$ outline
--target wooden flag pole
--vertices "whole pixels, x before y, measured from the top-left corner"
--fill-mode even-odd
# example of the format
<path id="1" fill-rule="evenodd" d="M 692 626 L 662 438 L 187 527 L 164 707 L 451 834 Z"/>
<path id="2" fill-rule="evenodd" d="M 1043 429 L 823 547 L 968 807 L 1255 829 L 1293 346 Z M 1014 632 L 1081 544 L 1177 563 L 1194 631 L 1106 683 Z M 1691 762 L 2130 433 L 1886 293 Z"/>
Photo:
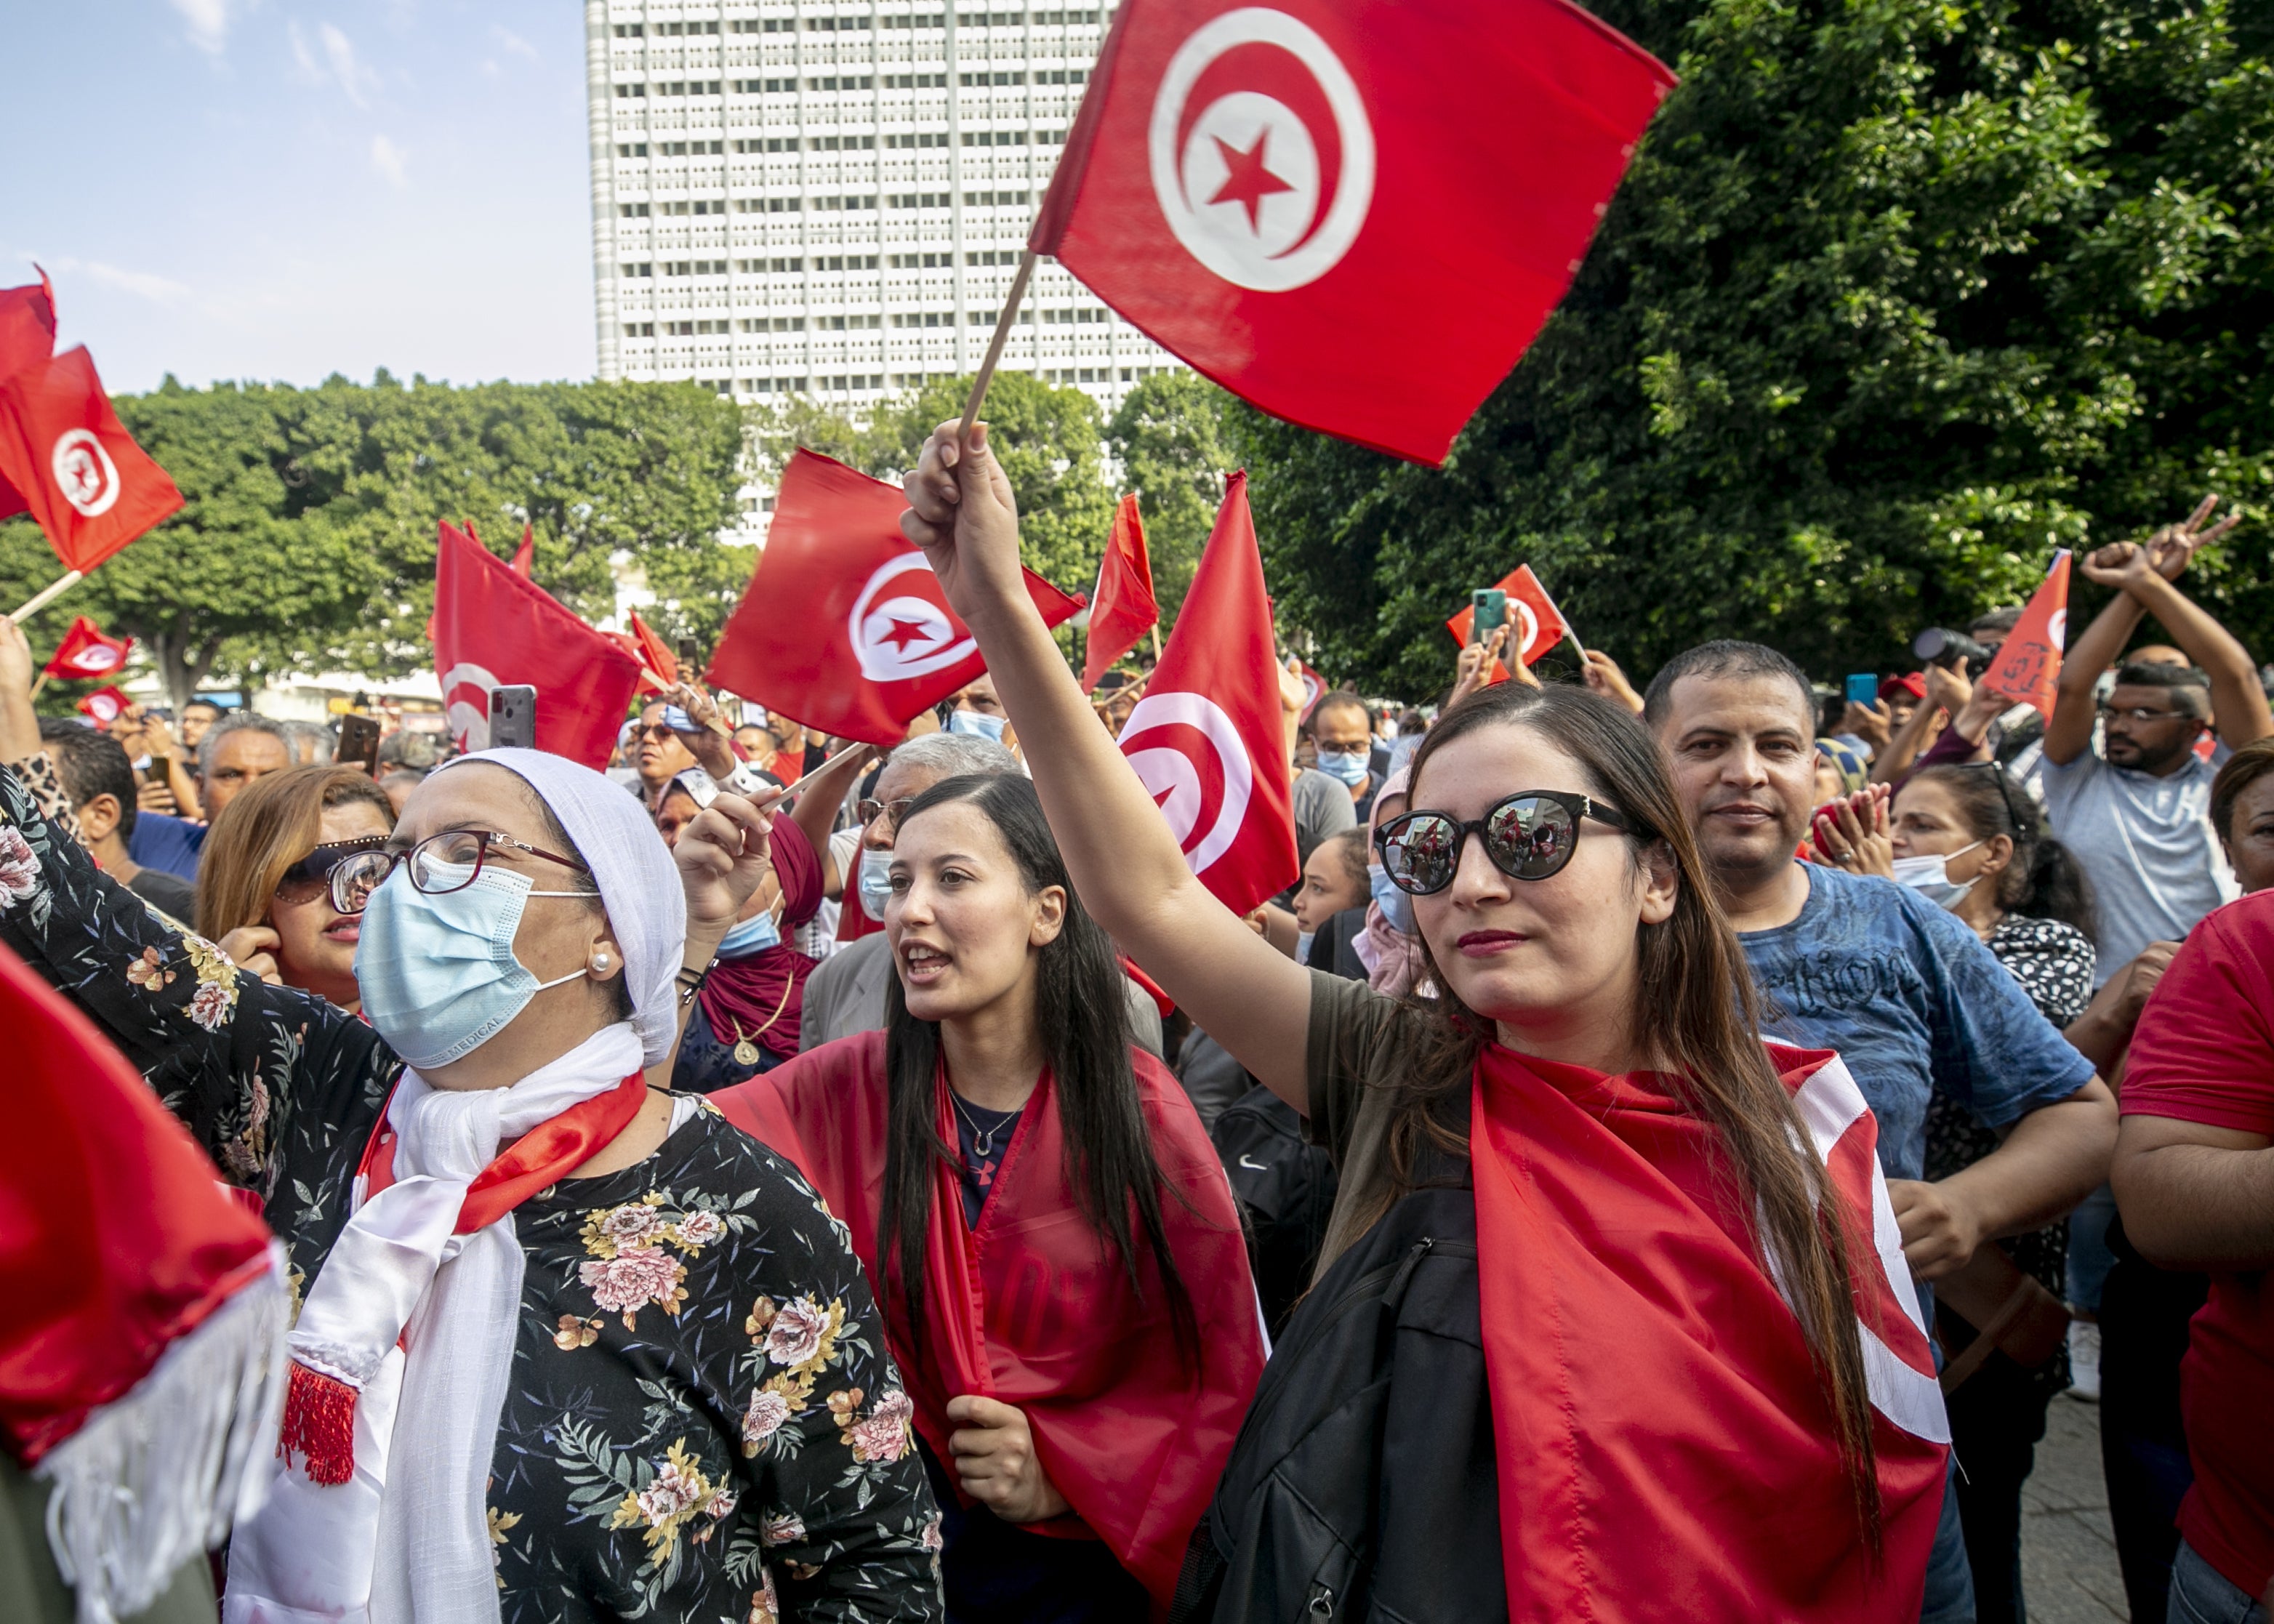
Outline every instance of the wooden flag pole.
<path id="1" fill-rule="evenodd" d="M 1161 657 L 1162 648 L 1156 620 L 1148 629 L 1150 635 L 1152 650 L 1156 667 Z"/>
<path id="2" fill-rule="evenodd" d="M 15 612 L 11 618 L 19 624 L 42 608 L 71 587 L 84 578 L 83 571 L 72 569 L 39 592 Z"/>
<path id="3" fill-rule="evenodd" d="M 1023 299 L 1037 256 L 1030 248 L 1023 252 L 962 417 L 957 436 L 959 446 L 967 443 Z"/>
<path id="4" fill-rule="evenodd" d="M 30 697 L 35 700 L 49 683 L 51 674 L 49 671 L 43 668 L 30 690 Z"/>

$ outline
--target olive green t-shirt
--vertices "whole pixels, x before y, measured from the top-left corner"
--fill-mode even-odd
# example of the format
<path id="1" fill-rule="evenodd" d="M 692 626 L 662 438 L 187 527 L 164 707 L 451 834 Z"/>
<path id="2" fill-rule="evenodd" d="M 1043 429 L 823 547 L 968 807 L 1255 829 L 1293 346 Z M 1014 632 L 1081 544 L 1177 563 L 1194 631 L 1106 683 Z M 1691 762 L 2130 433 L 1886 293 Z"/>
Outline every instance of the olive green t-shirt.
<path id="1" fill-rule="evenodd" d="M 1389 1177 L 1383 1149 L 1396 1085 L 1406 1079 L 1433 1042 L 1422 1014 L 1362 982 L 1314 970 L 1306 1039 L 1306 1070 L 1310 1139 L 1328 1150 L 1338 1169 L 1340 1182 L 1314 1282 L 1368 1228 L 1368 1215 L 1379 1216 Z M 1457 1101 L 1465 1122 L 1467 1101 Z"/>

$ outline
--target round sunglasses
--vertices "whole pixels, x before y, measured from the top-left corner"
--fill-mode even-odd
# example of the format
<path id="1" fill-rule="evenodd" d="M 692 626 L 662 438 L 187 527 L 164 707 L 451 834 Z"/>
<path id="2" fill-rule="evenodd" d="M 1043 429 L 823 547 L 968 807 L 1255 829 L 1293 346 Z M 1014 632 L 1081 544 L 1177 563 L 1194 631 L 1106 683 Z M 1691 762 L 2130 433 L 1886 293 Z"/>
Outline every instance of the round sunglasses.
<path id="1" fill-rule="evenodd" d="M 1387 876 L 1400 890 L 1413 895 L 1432 895 L 1453 883 L 1468 836 L 1480 836 L 1487 857 L 1500 871 L 1518 881 L 1543 881 L 1564 868 L 1576 849 L 1580 819 L 1588 818 L 1629 834 L 1642 832 L 1626 815 L 1586 795 L 1565 792 L 1526 791 L 1514 793 L 1492 806 L 1480 819 L 1464 822 L 1434 810 L 1412 811 L 1384 824 L 1375 836 L 1375 846 Z"/>

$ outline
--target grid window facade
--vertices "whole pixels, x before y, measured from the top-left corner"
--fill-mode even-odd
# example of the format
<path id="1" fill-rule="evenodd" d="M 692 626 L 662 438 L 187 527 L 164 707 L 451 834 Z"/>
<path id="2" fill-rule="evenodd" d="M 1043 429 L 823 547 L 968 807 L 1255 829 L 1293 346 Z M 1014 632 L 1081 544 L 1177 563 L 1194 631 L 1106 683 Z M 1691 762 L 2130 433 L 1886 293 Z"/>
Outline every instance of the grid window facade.
<path id="1" fill-rule="evenodd" d="M 847 405 L 977 369 L 1111 16 L 1110 8 L 953 10 L 919 0 L 598 0 L 587 9 L 599 375 L 605 379 L 704 381 L 742 399 L 762 400 L 794 392 Z M 1038 267 L 1001 365 L 1084 389 L 1110 411 L 1133 382 L 1177 364 L 1049 260 Z"/>

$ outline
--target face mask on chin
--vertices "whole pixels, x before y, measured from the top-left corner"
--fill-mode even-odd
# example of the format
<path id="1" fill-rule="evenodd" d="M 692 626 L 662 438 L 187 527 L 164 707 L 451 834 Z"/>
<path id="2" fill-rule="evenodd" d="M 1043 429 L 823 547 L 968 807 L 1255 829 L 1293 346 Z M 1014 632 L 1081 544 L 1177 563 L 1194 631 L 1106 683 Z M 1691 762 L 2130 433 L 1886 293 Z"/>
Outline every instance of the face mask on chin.
<path id="1" fill-rule="evenodd" d="M 1953 882 L 1947 875 L 1947 861 L 1984 844 L 1979 839 L 1953 853 L 1894 859 L 1892 866 L 1894 878 L 1946 910 L 1954 910 L 1982 877 L 1979 874 L 1968 882 Z"/>

